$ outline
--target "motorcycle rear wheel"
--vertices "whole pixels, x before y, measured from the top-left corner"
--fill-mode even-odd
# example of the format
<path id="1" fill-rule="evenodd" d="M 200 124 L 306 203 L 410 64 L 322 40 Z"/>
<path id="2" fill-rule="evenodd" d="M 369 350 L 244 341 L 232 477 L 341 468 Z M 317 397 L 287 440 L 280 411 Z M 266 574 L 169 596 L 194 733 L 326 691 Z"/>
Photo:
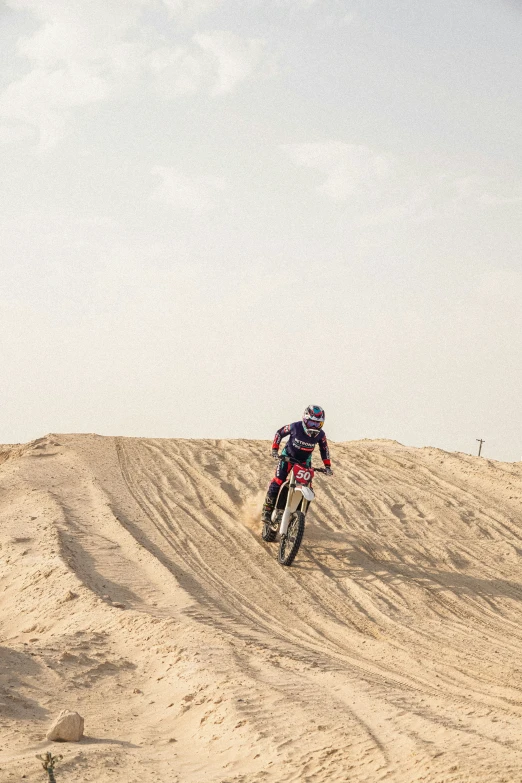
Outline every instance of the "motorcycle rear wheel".
<path id="1" fill-rule="evenodd" d="M 301 544 L 304 533 L 305 523 L 305 516 L 302 512 L 298 511 L 291 518 L 286 535 L 281 537 L 278 555 L 278 560 L 281 565 L 290 566 L 295 558 Z"/>
<path id="2" fill-rule="evenodd" d="M 273 527 L 273 522 L 263 522 L 262 534 L 262 539 L 267 542 L 271 542 L 275 540 L 277 533 L 277 527 Z"/>
<path id="3" fill-rule="evenodd" d="M 277 509 L 275 516 L 275 520 L 268 522 L 263 522 L 262 536 L 263 540 L 267 542 L 272 542 L 275 540 L 278 533 L 283 513 L 283 510 Z"/>

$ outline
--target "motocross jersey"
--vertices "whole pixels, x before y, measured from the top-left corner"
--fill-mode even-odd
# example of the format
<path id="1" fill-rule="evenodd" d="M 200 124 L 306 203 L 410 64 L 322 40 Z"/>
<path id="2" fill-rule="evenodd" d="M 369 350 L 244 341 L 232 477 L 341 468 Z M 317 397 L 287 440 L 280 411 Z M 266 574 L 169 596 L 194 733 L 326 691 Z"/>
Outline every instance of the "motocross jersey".
<path id="1" fill-rule="evenodd" d="M 298 421 L 280 428 L 276 433 L 273 441 L 272 448 L 278 450 L 282 439 L 289 437 L 283 453 L 292 460 L 304 464 L 310 462 L 312 453 L 316 445 L 319 444 L 321 457 L 325 466 L 329 467 L 331 463 L 327 440 L 325 433 L 321 430 L 316 437 L 307 434 L 304 428 L 302 421 Z"/>

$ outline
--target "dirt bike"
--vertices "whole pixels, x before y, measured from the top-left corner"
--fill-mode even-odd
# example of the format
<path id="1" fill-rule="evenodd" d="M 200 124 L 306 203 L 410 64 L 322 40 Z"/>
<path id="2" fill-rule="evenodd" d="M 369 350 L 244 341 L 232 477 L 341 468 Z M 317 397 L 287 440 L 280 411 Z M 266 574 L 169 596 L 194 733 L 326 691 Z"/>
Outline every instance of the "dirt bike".
<path id="1" fill-rule="evenodd" d="M 287 478 L 280 488 L 270 522 L 263 522 L 262 537 L 265 542 L 275 541 L 278 531 L 280 535 L 278 558 L 279 563 L 286 566 L 290 566 L 298 552 L 304 533 L 306 514 L 310 504 L 315 498 L 311 483 L 315 473 L 329 473 L 325 468 L 316 468 L 295 462 L 283 456 L 283 460 L 291 464 L 291 468 Z"/>

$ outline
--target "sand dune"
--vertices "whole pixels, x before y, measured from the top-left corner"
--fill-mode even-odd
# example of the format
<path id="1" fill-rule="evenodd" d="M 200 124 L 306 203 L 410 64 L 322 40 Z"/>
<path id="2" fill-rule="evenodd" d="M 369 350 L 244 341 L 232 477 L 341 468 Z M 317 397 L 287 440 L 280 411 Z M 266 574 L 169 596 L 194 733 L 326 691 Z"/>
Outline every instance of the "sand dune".
<path id="1" fill-rule="evenodd" d="M 272 467 L 268 442 L 113 438 L 90 435 L 50 435 L 25 446 L 0 446 L 0 781 L 44 779 L 34 755 L 50 748 L 65 755 L 56 772 L 57 781 L 221 783 L 321 781 L 459 781 L 514 781 L 522 777 L 522 583 L 522 467 L 428 448 L 412 449 L 390 441 L 362 441 L 333 445 L 334 478 L 316 480 L 318 501 L 309 516 L 304 544 L 290 570 L 276 564 L 276 544 L 264 544 L 259 537 L 259 507 Z M 86 737 L 80 744 L 55 745 L 44 741 L 45 731 L 55 714 L 62 708 L 77 709 L 86 719 Z"/>

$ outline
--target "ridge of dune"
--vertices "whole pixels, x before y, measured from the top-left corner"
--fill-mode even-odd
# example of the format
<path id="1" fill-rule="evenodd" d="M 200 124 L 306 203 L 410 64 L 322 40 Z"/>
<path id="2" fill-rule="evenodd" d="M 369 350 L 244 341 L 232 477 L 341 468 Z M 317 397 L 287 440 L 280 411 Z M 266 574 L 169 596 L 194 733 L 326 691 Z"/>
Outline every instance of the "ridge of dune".
<path id="1" fill-rule="evenodd" d="M 58 747 L 64 758 L 55 772 L 63 781 L 168 781 L 221 783 L 299 781 L 408 781 L 495 783 L 517 779 L 522 774 L 522 664 L 518 663 L 522 636 L 522 466 L 428 448 L 411 448 L 389 440 L 362 440 L 331 445 L 335 477 L 316 480 L 317 500 L 309 515 L 303 546 L 290 570 L 276 564 L 276 545 L 260 541 L 259 510 L 272 467 L 267 441 L 153 439 L 51 434 L 30 443 L 0 447 L 0 781 L 43 779 L 34 755 L 57 747 L 43 738 L 48 725 L 62 707 L 79 711 L 85 718 L 86 739 Z"/>

